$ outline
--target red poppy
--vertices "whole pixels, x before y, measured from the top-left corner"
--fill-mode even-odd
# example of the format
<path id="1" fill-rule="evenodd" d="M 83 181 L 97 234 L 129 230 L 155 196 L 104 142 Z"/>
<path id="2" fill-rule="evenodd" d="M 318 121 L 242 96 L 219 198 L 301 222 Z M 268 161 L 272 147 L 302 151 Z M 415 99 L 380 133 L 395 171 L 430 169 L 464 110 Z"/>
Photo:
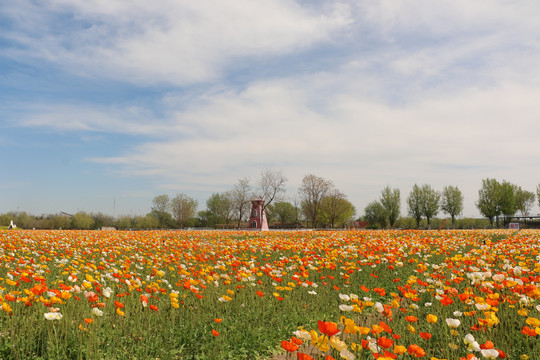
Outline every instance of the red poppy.
<path id="1" fill-rule="evenodd" d="M 425 332 L 420 332 L 419 334 L 423 339 L 428 340 L 432 337 L 432 334 Z"/>

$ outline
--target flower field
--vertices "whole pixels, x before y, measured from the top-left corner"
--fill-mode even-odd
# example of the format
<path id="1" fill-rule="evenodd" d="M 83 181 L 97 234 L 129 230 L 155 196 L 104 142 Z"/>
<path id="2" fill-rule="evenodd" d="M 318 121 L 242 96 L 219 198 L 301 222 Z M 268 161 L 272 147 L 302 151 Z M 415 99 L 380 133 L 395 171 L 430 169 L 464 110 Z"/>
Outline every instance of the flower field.
<path id="1" fill-rule="evenodd" d="M 32 231 L 0 231 L 0 359 L 340 359 L 521 359 L 540 360 L 540 232 L 531 230 L 439 231 L 264 232 L 188 231 L 168 232 Z"/>

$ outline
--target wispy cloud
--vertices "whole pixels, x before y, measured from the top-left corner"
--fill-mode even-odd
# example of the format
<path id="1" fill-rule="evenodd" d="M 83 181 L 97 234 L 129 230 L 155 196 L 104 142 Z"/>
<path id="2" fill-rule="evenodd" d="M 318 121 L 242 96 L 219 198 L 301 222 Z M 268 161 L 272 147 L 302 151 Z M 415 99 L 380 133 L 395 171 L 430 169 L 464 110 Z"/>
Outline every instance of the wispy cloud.
<path id="1" fill-rule="evenodd" d="M 11 50 L 12 55 L 48 60 L 76 73 L 96 77 L 111 77 L 142 84 L 170 83 L 179 85 L 212 80 L 220 77 L 227 66 L 243 57 L 257 58 L 294 53 L 320 42 L 330 41 L 337 32 L 352 22 L 345 6 L 334 5 L 330 13 L 314 13 L 289 0 L 263 0 L 259 1 L 241 0 L 233 2 L 201 2 L 170 0 L 151 2 L 144 1 L 54 0 L 38 4 L 26 2 L 21 5 L 3 5 L 6 11 L 18 20 L 23 19 L 22 10 L 34 19 L 31 27 L 25 21 L 17 22 L 19 28 L 5 35 L 21 45 Z M 55 22 L 61 21 L 69 30 L 60 32 Z"/>

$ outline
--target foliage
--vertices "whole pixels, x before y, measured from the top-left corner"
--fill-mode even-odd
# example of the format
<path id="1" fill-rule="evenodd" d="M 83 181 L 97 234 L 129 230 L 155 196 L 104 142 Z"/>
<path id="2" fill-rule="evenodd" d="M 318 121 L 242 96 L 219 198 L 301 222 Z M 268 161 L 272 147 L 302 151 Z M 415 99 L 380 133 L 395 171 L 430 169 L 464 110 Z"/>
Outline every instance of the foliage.
<path id="1" fill-rule="evenodd" d="M 386 210 L 383 206 L 379 201 L 373 201 L 367 205 L 364 211 L 364 218 L 368 223 L 372 227 L 382 228 L 386 227 L 388 217 Z"/>
<path id="2" fill-rule="evenodd" d="M 276 218 L 280 223 L 282 227 L 286 224 L 293 224 L 296 219 L 296 211 L 294 207 L 291 203 L 283 201 L 273 203 L 271 214 L 275 214 Z"/>
<path id="3" fill-rule="evenodd" d="M 176 195 L 171 201 L 171 208 L 174 218 L 180 227 L 181 229 L 185 223 L 188 219 L 193 218 L 195 215 L 198 204 L 197 201 L 191 198 L 185 194 L 181 193 Z"/>
<path id="4" fill-rule="evenodd" d="M 517 209 L 516 208 L 515 193 L 516 195 L 517 186 L 508 182 L 508 181 L 504 180 L 503 182 L 498 184 L 498 207 L 501 214 L 506 216 L 510 216 L 514 215 Z"/>
<path id="5" fill-rule="evenodd" d="M 336 189 L 332 189 L 329 194 L 322 199 L 321 206 L 321 214 L 327 221 L 323 222 L 330 225 L 331 228 L 333 228 L 337 225 L 343 225 L 351 220 L 355 213 L 355 209 L 353 205 L 347 200 L 345 195 Z"/>
<path id="6" fill-rule="evenodd" d="M 520 211 L 522 216 L 528 215 L 530 213 L 531 209 L 534 204 L 535 200 L 535 196 L 534 192 L 529 191 L 522 189 L 520 185 L 516 190 L 515 195 L 515 204 L 516 210 Z"/>
<path id="7" fill-rule="evenodd" d="M 428 184 L 424 184 L 421 189 L 421 203 L 422 213 L 426 218 L 428 227 L 430 227 L 430 222 L 431 218 L 438 214 L 439 209 L 440 197 L 441 197 L 440 193 L 435 190 Z"/>
<path id="8" fill-rule="evenodd" d="M 390 186 L 386 186 L 381 192 L 380 203 L 384 209 L 386 218 L 388 223 L 391 228 L 393 228 L 400 215 L 401 200 L 400 197 L 400 190 L 396 188 L 397 189 L 391 189 Z"/>
<path id="9" fill-rule="evenodd" d="M 158 220 L 158 224 L 161 229 L 165 227 L 172 222 L 172 217 L 169 212 L 170 208 L 170 199 L 167 194 L 163 194 L 155 197 L 152 202 L 151 213 Z"/>
<path id="10" fill-rule="evenodd" d="M 93 228 L 94 220 L 90 215 L 84 212 L 79 212 L 77 213 L 71 217 L 71 228 L 74 229 L 79 229 L 86 230 L 91 229 Z"/>
<path id="11" fill-rule="evenodd" d="M 215 222 L 211 225 L 220 224 L 224 224 L 228 225 L 232 219 L 234 212 L 232 197 L 231 192 L 226 192 L 224 193 L 215 193 L 211 195 L 206 204 L 208 210 L 212 215 Z"/>
<path id="12" fill-rule="evenodd" d="M 500 207 L 498 206 L 499 196 L 499 184 L 496 179 L 489 178 L 482 180 L 482 186 L 479 192 L 479 198 L 476 204 L 479 211 L 490 221 L 490 225 L 493 226 L 493 219 L 501 214 Z"/>
<path id="13" fill-rule="evenodd" d="M 441 210 L 451 216 L 452 226 L 456 225 L 455 224 L 455 217 L 460 214 L 463 210 L 463 196 L 461 192 L 458 187 L 454 186 L 445 186 L 442 193 Z"/>
<path id="14" fill-rule="evenodd" d="M 421 187 L 416 184 L 415 183 L 407 199 L 408 208 L 408 212 L 411 216 L 415 218 L 417 224 L 417 228 L 421 227 L 420 226 L 420 221 L 423 215 L 423 196 Z"/>

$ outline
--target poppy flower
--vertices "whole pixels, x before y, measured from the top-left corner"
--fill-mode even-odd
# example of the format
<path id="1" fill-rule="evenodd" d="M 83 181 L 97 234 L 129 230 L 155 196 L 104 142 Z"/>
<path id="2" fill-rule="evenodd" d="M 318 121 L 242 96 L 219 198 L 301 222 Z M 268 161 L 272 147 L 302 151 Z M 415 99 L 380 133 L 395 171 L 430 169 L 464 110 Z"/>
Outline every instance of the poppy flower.
<path id="1" fill-rule="evenodd" d="M 377 344 L 381 347 L 385 349 L 387 349 L 393 346 L 394 342 L 393 340 L 386 337 L 386 336 L 382 336 L 384 337 L 380 337 L 377 341 Z"/>
<path id="2" fill-rule="evenodd" d="M 285 350 L 289 352 L 295 352 L 297 349 L 298 351 L 299 346 L 289 341 L 283 340 L 281 343 L 281 347 Z"/>
<path id="3" fill-rule="evenodd" d="M 318 327 L 320 332 L 330 337 L 335 335 L 340 332 L 339 331 L 337 327 L 337 324 L 332 322 L 326 322 L 318 320 Z"/>
<path id="4" fill-rule="evenodd" d="M 405 320 L 408 322 L 417 322 L 418 320 L 418 318 L 414 316 L 406 316 Z"/>
<path id="5" fill-rule="evenodd" d="M 411 355 L 417 357 L 422 357 L 426 355 L 425 350 L 419 346 L 415 344 L 413 344 L 408 347 L 407 352 Z"/>
<path id="6" fill-rule="evenodd" d="M 214 329 L 213 328 L 211 332 L 212 334 L 212 335 L 216 337 L 220 335 L 219 332 Z"/>
<path id="7" fill-rule="evenodd" d="M 423 339 L 428 340 L 432 337 L 432 334 L 431 334 L 427 332 L 420 332 L 419 334 Z"/>
<path id="8" fill-rule="evenodd" d="M 116 308 L 120 309 L 124 307 L 125 305 L 122 303 L 116 300 L 115 301 L 114 303 Z"/>

